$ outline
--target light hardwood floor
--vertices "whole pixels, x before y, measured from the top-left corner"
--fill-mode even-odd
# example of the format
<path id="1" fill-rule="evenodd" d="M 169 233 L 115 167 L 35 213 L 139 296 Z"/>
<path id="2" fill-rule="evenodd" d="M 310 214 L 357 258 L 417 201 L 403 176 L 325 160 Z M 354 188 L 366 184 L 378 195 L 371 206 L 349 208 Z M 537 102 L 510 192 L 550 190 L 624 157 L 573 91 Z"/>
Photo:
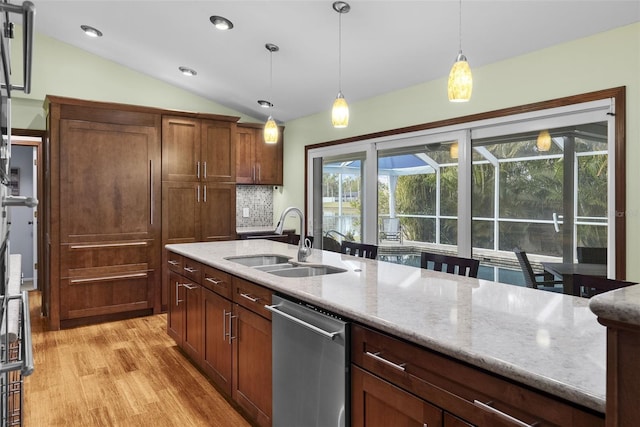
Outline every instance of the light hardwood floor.
<path id="1" fill-rule="evenodd" d="M 158 315 L 58 331 L 44 331 L 44 322 L 40 315 L 41 293 L 32 290 L 29 295 L 30 300 L 35 371 L 31 376 L 25 377 L 23 417 L 25 427 L 38 426 L 250 426 L 186 358 L 166 332 L 166 315 Z"/>

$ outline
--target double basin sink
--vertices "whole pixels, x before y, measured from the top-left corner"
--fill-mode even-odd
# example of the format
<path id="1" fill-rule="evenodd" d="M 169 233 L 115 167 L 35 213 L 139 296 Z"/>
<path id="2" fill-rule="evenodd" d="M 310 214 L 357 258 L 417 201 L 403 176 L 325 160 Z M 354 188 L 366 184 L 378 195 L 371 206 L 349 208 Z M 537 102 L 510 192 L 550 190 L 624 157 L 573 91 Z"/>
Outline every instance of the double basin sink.
<path id="1" fill-rule="evenodd" d="M 265 254 L 261 255 L 235 256 L 225 258 L 226 260 L 234 262 L 279 276 L 284 277 L 308 277 L 346 272 L 347 270 L 340 268 L 327 265 L 305 264 L 292 261 L 291 257 L 277 254 Z"/>

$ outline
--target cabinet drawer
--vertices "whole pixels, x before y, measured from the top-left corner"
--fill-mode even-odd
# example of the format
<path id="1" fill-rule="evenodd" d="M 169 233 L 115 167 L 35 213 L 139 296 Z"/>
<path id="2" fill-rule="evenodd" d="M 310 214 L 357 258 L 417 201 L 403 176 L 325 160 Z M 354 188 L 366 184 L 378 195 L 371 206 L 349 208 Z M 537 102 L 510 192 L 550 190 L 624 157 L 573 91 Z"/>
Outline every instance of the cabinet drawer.
<path id="1" fill-rule="evenodd" d="M 169 270 L 175 272 L 179 274 L 182 274 L 183 264 L 183 258 L 182 256 L 172 252 L 168 252 L 167 255 L 167 265 Z"/>
<path id="2" fill-rule="evenodd" d="M 185 257 L 183 257 L 182 268 L 182 275 L 198 284 L 202 283 L 203 264 Z"/>
<path id="3" fill-rule="evenodd" d="M 369 371 L 476 426 L 518 425 L 501 414 L 506 414 L 527 424 L 534 424 L 538 426 L 549 426 L 600 427 L 604 426 L 604 416 L 534 389 L 418 346 L 358 325 L 352 325 L 352 362 Z"/>
<path id="4" fill-rule="evenodd" d="M 232 290 L 231 277 L 229 274 L 209 266 L 204 266 L 203 271 L 203 276 L 202 285 L 208 289 L 228 299 L 232 299 Z"/>
<path id="5" fill-rule="evenodd" d="M 133 241 L 89 242 L 60 245 L 60 271 L 61 277 L 65 278 L 75 276 L 74 272 L 89 269 L 95 269 L 108 268 L 118 266 L 127 266 L 139 264 L 145 264 L 149 270 L 157 267 L 153 241 L 145 240 Z"/>
<path id="6" fill-rule="evenodd" d="M 271 304 L 272 291 L 268 289 L 258 285 L 236 277 L 233 277 L 232 284 L 233 282 L 233 301 L 246 308 L 251 310 L 265 318 L 271 319 L 271 313 L 263 307 L 264 305 Z"/>

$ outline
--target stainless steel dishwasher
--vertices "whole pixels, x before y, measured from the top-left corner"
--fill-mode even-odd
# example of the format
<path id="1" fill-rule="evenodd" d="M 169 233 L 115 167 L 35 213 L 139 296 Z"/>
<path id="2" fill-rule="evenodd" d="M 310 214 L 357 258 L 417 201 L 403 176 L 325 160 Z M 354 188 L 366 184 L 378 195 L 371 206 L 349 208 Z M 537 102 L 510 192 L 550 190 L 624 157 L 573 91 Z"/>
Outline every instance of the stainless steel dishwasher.
<path id="1" fill-rule="evenodd" d="M 264 306 L 272 312 L 273 392 L 273 427 L 329 427 L 349 425 L 349 323 L 335 315 L 307 304 L 297 302 L 274 295 L 271 306 Z"/>

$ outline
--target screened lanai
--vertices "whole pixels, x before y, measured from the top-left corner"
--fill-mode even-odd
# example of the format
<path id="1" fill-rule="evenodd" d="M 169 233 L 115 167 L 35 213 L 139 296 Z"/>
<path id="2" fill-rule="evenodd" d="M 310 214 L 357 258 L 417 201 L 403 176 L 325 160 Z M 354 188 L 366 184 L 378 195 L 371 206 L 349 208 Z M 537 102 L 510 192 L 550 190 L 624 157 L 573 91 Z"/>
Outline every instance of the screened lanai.
<path id="1" fill-rule="evenodd" d="M 575 261 L 578 247 L 608 247 L 608 163 L 607 122 L 597 122 L 588 124 L 494 136 L 483 136 L 481 131 L 471 142 L 471 237 L 473 257 L 482 260 L 481 276 L 494 280 L 517 282 L 520 275 L 514 276 L 512 272 L 518 268 L 512 253 L 515 248 L 526 250 L 535 262 L 560 260 Z M 456 253 L 458 241 L 458 172 L 457 140 L 433 144 L 418 144 L 400 149 L 377 150 L 377 243 L 381 248 L 381 258 L 415 264 L 419 250 L 433 250 L 446 253 Z M 333 232 L 337 239 L 361 240 L 362 232 L 363 163 L 367 161 L 354 155 L 352 159 L 326 160 L 323 165 L 323 230 Z M 402 238 L 387 238 L 385 219 L 397 219 Z"/>

